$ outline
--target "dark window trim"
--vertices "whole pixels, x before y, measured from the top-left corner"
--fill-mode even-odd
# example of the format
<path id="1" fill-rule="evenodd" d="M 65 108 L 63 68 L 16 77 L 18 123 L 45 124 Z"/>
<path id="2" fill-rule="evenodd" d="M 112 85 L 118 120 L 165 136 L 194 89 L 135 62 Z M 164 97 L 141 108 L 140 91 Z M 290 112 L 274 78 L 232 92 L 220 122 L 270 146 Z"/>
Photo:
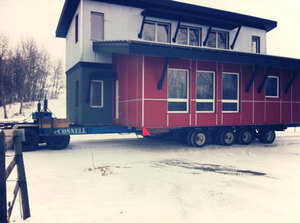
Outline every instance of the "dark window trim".
<path id="1" fill-rule="evenodd" d="M 79 38 L 78 39 L 79 35 L 78 34 L 80 33 L 78 33 L 79 31 L 78 27 L 79 29 L 78 24 L 78 13 L 75 17 L 75 44 L 78 42 Z"/>

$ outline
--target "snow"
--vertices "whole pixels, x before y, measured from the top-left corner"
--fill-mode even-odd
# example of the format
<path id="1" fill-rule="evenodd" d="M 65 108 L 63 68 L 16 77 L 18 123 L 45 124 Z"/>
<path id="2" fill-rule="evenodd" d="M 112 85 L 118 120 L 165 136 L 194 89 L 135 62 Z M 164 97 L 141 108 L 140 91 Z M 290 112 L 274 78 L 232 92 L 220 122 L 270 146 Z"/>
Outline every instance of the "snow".
<path id="1" fill-rule="evenodd" d="M 192 148 L 170 140 L 146 139 L 139 139 L 134 135 L 104 135 L 72 136 L 70 144 L 67 149 L 56 151 L 41 147 L 38 151 L 24 153 L 24 159 L 27 177 L 31 213 L 31 217 L 24 222 L 29 223 L 85 223 L 94 222 L 135 223 L 170 222 L 174 223 L 189 222 L 279 222 L 300 223 L 299 203 L 300 197 L 300 130 L 292 128 L 285 132 L 277 132 L 277 139 L 273 144 L 267 145 L 255 142 L 247 146 L 234 145 L 229 147 L 210 145 L 200 149 Z M 18 204 L 19 198 L 13 211 L 12 222 L 23 222 L 21 218 Z M 63 103 L 58 100 L 53 108 L 55 113 L 63 113 Z M 11 195 L 14 186 L 14 182 L 8 182 L 8 190 Z M 6 155 L 12 155 L 11 150 Z M 49 106 L 54 102 L 50 101 Z"/>

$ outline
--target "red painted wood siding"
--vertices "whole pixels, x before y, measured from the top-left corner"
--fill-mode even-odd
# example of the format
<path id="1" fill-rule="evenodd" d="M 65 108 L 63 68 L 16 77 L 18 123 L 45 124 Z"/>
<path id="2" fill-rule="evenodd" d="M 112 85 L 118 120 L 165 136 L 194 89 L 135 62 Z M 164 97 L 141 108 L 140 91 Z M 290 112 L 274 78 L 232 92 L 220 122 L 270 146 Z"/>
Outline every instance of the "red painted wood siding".
<path id="1" fill-rule="evenodd" d="M 168 113 L 167 109 L 168 105 L 167 100 L 167 74 L 161 90 L 156 89 L 161 76 L 165 60 L 166 59 L 158 57 L 127 55 L 115 55 L 113 58 L 113 67 L 119 78 L 119 120 L 115 120 L 114 123 L 123 125 L 139 127 L 158 128 L 186 127 L 193 126 L 206 126 L 272 124 L 283 124 L 300 123 L 300 89 L 294 86 L 300 86 L 300 75 L 296 77 L 292 87 L 286 95 L 284 91 L 293 74 L 290 69 L 271 68 L 270 75 L 279 77 L 279 98 L 271 98 L 265 97 L 265 88 L 258 94 L 258 88 L 264 77 L 267 67 L 259 67 L 256 77 L 251 87 L 249 93 L 245 90 L 255 69 L 253 65 L 234 64 L 215 62 L 180 59 L 174 59 L 169 62 L 169 69 L 185 69 L 189 71 L 189 88 L 188 113 Z M 196 71 L 211 71 L 215 72 L 215 112 L 211 113 L 200 113 L 196 111 Z M 235 113 L 222 113 L 222 76 L 224 72 L 235 73 L 239 73 L 239 111 Z"/>

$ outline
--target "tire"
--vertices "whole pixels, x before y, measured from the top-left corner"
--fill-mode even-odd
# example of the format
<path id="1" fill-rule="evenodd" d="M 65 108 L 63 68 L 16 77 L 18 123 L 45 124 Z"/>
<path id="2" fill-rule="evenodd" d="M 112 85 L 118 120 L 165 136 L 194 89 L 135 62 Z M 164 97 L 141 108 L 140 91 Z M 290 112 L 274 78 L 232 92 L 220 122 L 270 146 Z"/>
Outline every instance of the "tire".
<path id="1" fill-rule="evenodd" d="M 274 130 L 270 128 L 266 128 L 262 130 L 260 134 L 259 139 L 262 143 L 270 144 L 274 142 L 276 137 L 276 134 Z"/>
<path id="2" fill-rule="evenodd" d="M 70 136 L 68 135 L 66 136 L 50 136 L 45 138 L 45 141 L 48 147 L 49 148 L 55 150 L 59 150 L 64 149 L 69 145 L 70 141 Z"/>
<path id="3" fill-rule="evenodd" d="M 192 140 L 192 134 L 194 133 L 194 129 L 191 129 L 188 133 L 186 137 L 186 139 L 187 145 L 192 146 L 194 145 L 191 143 L 193 143 Z"/>
<path id="4" fill-rule="evenodd" d="M 205 131 L 201 130 L 194 130 L 192 134 L 191 133 L 191 138 L 192 146 L 195 147 L 202 147 L 206 145 L 208 139 L 208 135 Z"/>
<path id="5" fill-rule="evenodd" d="M 240 144 L 245 145 L 249 145 L 252 141 L 254 137 L 253 138 L 253 133 L 251 129 L 245 128 L 243 128 L 239 130 L 237 134 L 237 142 Z"/>
<path id="6" fill-rule="evenodd" d="M 235 139 L 235 136 L 233 130 L 229 129 L 223 129 L 223 130 L 219 132 L 218 136 L 220 144 L 223 145 L 228 146 L 232 145 Z"/>
<path id="7" fill-rule="evenodd" d="M 26 128 L 25 131 L 25 142 L 22 142 L 22 150 L 25 151 L 33 151 L 38 149 L 39 140 L 39 136 L 38 136 L 37 132 L 32 129 Z"/>

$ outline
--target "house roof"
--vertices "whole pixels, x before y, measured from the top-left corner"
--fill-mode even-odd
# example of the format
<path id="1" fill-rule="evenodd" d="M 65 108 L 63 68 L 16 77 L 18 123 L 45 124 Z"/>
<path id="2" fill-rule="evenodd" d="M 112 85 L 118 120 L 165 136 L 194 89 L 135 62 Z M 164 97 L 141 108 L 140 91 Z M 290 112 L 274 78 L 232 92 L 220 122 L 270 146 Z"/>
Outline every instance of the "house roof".
<path id="1" fill-rule="evenodd" d="M 242 52 L 197 47 L 175 45 L 159 43 L 140 41 L 133 41 L 109 41 L 93 42 L 93 50 L 96 52 L 104 52 L 126 54 L 144 55 L 151 56 L 156 56 L 170 58 L 176 58 L 195 59 L 208 61 L 225 62 L 239 64 L 249 64 L 253 65 L 274 67 L 294 69 L 296 70 L 300 69 L 300 59 L 296 59 L 269 55 L 248 53 Z"/>
<path id="2" fill-rule="evenodd" d="M 200 6 L 179 2 L 168 0 L 92 0 L 95 1 L 104 2 L 114 4 L 129 6 L 144 9 L 142 14 L 145 15 L 164 18 L 180 20 L 199 21 L 198 24 L 202 20 L 204 25 L 210 25 L 228 29 L 232 29 L 240 25 L 245 26 L 262 29 L 269 31 L 273 29 L 277 26 L 277 22 L 275 21 L 259 18 L 242 14 L 236 13 Z M 79 4 L 80 0 L 66 0 L 62 11 L 56 31 L 56 37 L 61 37 L 65 38 L 77 8 Z"/>

